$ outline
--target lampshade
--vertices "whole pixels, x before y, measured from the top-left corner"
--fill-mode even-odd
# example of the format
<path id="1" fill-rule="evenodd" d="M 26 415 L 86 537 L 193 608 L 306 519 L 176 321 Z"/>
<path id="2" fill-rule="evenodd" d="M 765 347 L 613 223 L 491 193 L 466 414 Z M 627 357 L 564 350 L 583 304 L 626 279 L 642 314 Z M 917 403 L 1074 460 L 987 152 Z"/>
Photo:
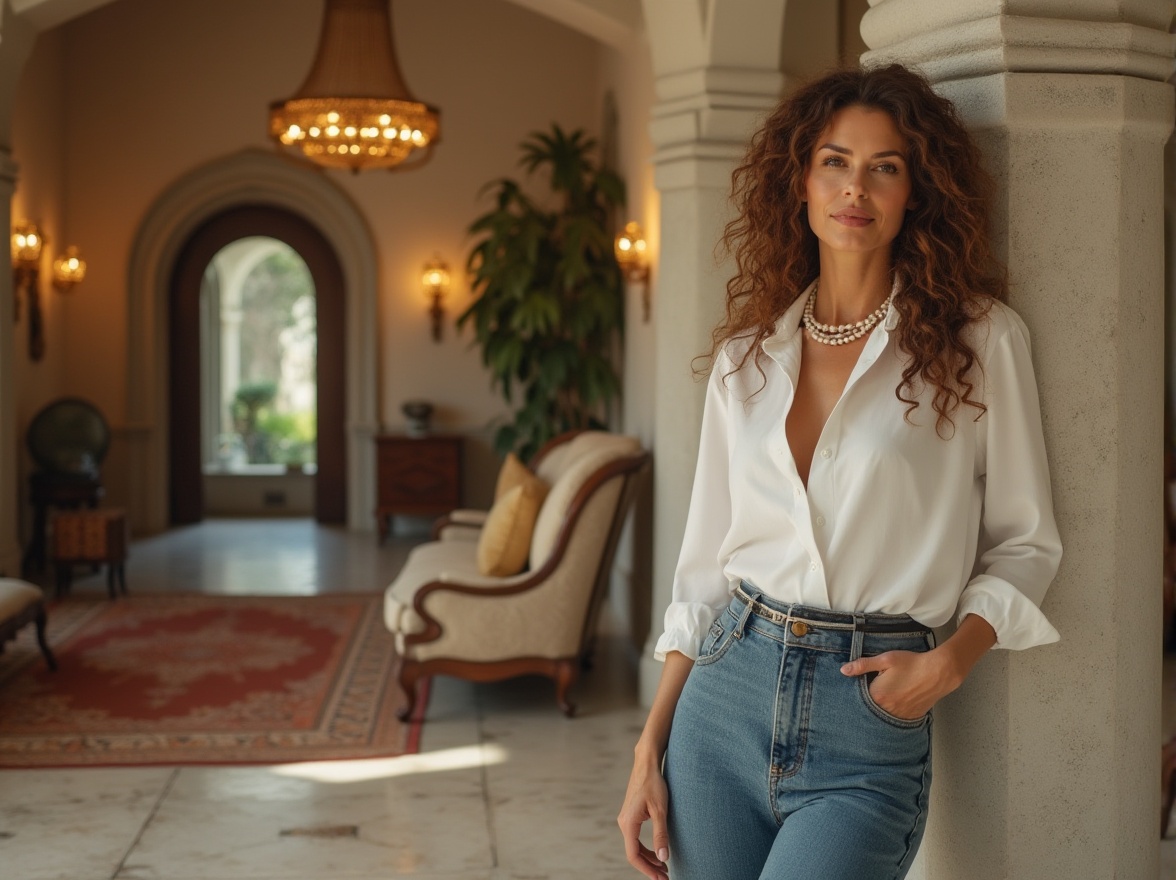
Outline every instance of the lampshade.
<path id="1" fill-rule="evenodd" d="M 60 290 L 64 291 L 68 290 L 85 278 L 86 270 L 86 262 L 80 258 L 78 250 L 75 246 L 69 246 L 64 253 L 53 261 L 53 283 Z"/>
<path id="2" fill-rule="evenodd" d="M 11 239 L 12 261 L 14 266 L 19 267 L 35 268 L 38 264 L 44 243 L 44 238 L 36 225 L 28 222 L 22 222 L 14 225 Z"/>
<path id="3" fill-rule="evenodd" d="M 293 98 L 271 105 L 270 133 L 279 143 L 296 148 L 319 165 L 353 169 L 394 168 L 416 153 L 412 166 L 425 160 L 440 136 L 439 110 L 414 99 L 406 87 L 394 51 L 389 0 L 326 0 L 319 45 L 308 76 Z"/>

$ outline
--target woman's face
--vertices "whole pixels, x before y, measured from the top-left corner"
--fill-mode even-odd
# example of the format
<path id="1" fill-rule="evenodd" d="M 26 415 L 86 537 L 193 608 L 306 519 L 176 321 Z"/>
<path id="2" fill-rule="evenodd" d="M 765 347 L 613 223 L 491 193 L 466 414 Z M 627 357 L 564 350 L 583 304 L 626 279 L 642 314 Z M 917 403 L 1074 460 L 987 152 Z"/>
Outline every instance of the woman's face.
<path id="1" fill-rule="evenodd" d="M 906 210 L 915 206 L 912 197 L 912 184 L 906 159 L 907 145 L 887 111 L 861 106 L 849 106 L 838 111 L 818 137 L 805 174 L 805 198 L 810 226 L 823 245 L 836 251 L 863 252 L 889 248 L 901 228 Z"/>

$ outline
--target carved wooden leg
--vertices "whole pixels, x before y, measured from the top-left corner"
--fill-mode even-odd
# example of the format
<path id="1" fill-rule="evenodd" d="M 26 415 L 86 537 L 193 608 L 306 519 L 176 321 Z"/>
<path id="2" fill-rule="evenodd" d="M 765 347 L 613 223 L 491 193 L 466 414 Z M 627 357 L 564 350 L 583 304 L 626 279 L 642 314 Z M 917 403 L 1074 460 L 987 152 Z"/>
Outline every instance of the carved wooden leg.
<path id="1" fill-rule="evenodd" d="M 35 620 L 36 634 L 36 638 L 41 651 L 45 658 L 48 667 L 51 672 L 55 672 L 57 668 L 56 660 L 49 647 L 46 640 L 46 628 L 47 620 L 45 611 L 41 608 Z"/>
<path id="2" fill-rule="evenodd" d="M 553 678 L 556 684 L 556 694 L 557 704 L 567 717 L 573 717 L 576 707 L 568 699 L 568 693 L 570 689 L 577 681 L 579 674 L 579 662 L 575 659 L 556 661 Z"/>
<path id="3" fill-rule="evenodd" d="M 400 685 L 406 698 L 406 705 L 397 711 L 397 717 L 402 721 L 408 721 L 411 717 L 416 705 L 417 693 L 417 683 L 420 676 L 420 669 L 415 662 L 403 659 L 399 679 Z"/>

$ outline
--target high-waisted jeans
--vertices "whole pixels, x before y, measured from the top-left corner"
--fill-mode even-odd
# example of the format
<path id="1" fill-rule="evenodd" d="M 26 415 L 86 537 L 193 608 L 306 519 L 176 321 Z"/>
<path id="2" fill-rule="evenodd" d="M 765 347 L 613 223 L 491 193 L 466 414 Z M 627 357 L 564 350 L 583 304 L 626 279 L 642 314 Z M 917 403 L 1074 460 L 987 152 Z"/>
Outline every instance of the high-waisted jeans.
<path id="1" fill-rule="evenodd" d="M 670 878 L 679 880 L 898 880 L 908 873 L 924 832 L 931 779 L 931 715 L 913 721 L 891 715 L 874 702 L 867 688 L 874 675 L 847 677 L 838 670 L 849 660 L 893 650 L 924 652 L 934 647 L 934 634 L 905 615 L 843 613 L 770 601 L 745 582 L 741 587 L 765 612 L 736 595 L 714 623 L 677 704 L 663 769 L 669 790 Z M 898 632 L 867 632 L 862 627 L 878 625 Z"/>

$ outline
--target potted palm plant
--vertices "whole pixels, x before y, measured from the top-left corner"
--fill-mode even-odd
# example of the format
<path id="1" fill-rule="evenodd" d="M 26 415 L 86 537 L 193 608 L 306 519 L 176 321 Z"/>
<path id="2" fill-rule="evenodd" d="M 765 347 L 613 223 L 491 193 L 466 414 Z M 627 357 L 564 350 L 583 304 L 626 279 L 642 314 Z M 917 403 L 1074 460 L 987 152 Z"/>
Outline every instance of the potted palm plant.
<path id="1" fill-rule="evenodd" d="M 567 134 L 556 124 L 550 132 L 534 132 L 523 143 L 520 163 L 530 175 L 542 175 L 549 192 L 542 201 L 525 193 L 521 185 L 508 177 L 491 182 L 483 191 L 494 191 L 495 207 L 472 223 L 468 231 L 478 237 L 467 261 L 475 300 L 457 319 L 458 327 L 470 323 L 494 385 L 515 408 L 510 421 L 500 426 L 493 441 L 499 452 L 514 451 L 525 460 L 550 438 L 573 428 L 603 427 L 621 388 L 616 362 L 623 325 L 623 281 L 612 251 L 612 218 L 625 199 L 622 179 L 594 160 L 595 141 L 578 130 Z"/>

